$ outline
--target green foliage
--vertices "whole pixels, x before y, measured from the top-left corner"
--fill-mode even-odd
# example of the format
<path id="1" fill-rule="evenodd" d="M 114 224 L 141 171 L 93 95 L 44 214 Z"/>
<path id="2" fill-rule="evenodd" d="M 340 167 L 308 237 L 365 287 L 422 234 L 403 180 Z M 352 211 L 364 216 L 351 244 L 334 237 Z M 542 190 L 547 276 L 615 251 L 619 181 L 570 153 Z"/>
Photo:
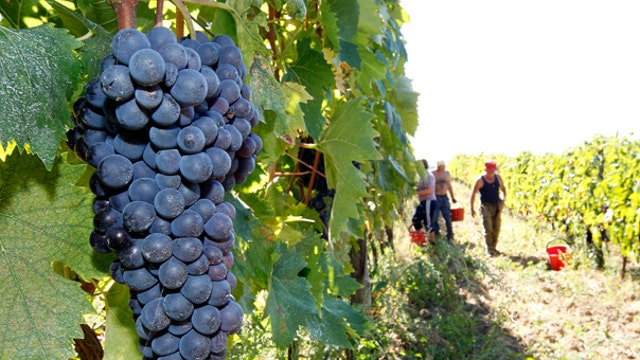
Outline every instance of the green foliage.
<path id="1" fill-rule="evenodd" d="M 51 171 L 46 170 L 38 158 L 32 155 L 15 153 L 0 163 L 0 278 L 2 293 L 2 302 L 0 306 L 0 344 L 0 359 L 67 358 L 73 355 L 70 339 L 82 335 L 78 325 L 82 320 L 82 314 L 93 311 L 86 295 L 80 288 L 80 284 L 65 278 L 52 269 L 53 264 L 66 264 L 82 278 L 104 277 L 107 264 L 94 254 L 87 241 L 87 234 L 92 230 L 91 215 L 91 198 L 85 189 L 74 185 L 84 172 L 86 165 L 72 165 L 66 162 L 64 154 L 52 165 Z"/>
<path id="2" fill-rule="evenodd" d="M 39 156 L 49 170 L 53 164 L 60 138 L 64 137 L 66 126 L 71 125 L 69 104 L 80 83 L 81 63 L 73 51 L 81 46 L 80 42 L 68 35 L 66 30 L 47 25 L 43 25 L 35 28 L 18 30 L 0 26 L 0 81 L 3 85 L 0 90 L 0 144 L 6 144 L 13 139 L 22 147 L 28 143 L 31 151 Z"/>
<path id="3" fill-rule="evenodd" d="M 297 0 L 233 0 L 222 2 L 197 1 L 187 2 L 198 29 L 231 36 L 243 52 L 253 101 L 262 118 L 254 130 L 265 143 L 255 173 L 228 198 L 239 210 L 234 222 L 238 243 L 233 271 L 239 282 L 234 293 L 251 321 L 246 328 L 260 332 L 258 343 L 272 340 L 280 349 L 290 347 L 306 335 L 318 350 L 352 348 L 368 325 L 361 312 L 349 303 L 350 296 L 361 286 L 350 275 L 349 252 L 356 237 L 383 232 L 385 227 L 402 215 L 400 200 L 412 194 L 416 169 L 409 139 L 417 127 L 417 97 L 403 71 L 407 56 L 400 30 L 407 18 L 396 0 L 303 1 Z M 42 239 L 33 228 L 44 228 L 50 236 L 41 248 L 40 258 L 68 265 L 83 279 L 102 278 L 110 257 L 92 254 L 88 242 L 91 226 L 91 197 L 85 187 L 88 177 L 84 166 L 66 164 L 67 155 L 57 148 L 70 123 L 70 111 L 86 80 L 98 74 L 100 59 L 109 52 L 110 38 L 118 29 L 113 9 L 105 0 L 39 1 L 0 2 L 0 82 L 10 85 L 0 88 L 0 145 L 13 139 L 39 157 L 12 154 L 4 165 L 16 179 L 28 184 L 44 177 L 54 184 L 49 189 L 51 198 L 32 203 L 42 207 L 33 221 L 16 221 L 24 215 L 8 211 L 10 202 L 3 203 L 0 212 L 14 217 L 0 217 L 0 234 L 22 232 L 19 238 L 3 236 L 6 250 Z M 127 305 L 127 290 L 114 284 L 106 290 L 106 326 L 105 359 L 117 359 L 137 354 L 133 325 Z M 29 287 L 29 297 L 42 296 L 74 320 L 57 327 L 56 339 L 67 339 L 65 354 L 85 308 L 49 292 Z M 154 2 L 139 2 L 136 27 L 146 32 L 155 24 Z M 165 2 L 164 23 L 176 30 L 175 7 Z M 312 152 L 319 155 L 320 163 L 303 162 L 303 157 Z M 37 268 L 42 280 L 54 277 L 46 267 Z M 29 198 L 39 187 L 21 189 L 20 197 Z M 35 277 L 13 276 L 14 281 L 34 283 Z M 62 255 L 57 248 L 71 248 L 73 256 Z M 22 336 L 38 337 L 38 331 L 26 331 Z M 38 157 L 50 172 L 36 167 Z M 7 305 L 0 305 L 3 322 L 6 316 Z M 319 198 L 325 208 L 311 206 Z M 14 304 L 6 301 L 9 295 L 2 295 L 2 304 Z"/>

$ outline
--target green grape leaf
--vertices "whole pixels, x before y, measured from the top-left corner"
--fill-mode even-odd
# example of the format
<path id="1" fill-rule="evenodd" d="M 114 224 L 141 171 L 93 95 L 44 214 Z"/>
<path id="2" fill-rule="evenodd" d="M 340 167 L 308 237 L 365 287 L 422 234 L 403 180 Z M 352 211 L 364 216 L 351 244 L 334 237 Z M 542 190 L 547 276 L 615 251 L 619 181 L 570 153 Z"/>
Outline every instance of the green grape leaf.
<path id="1" fill-rule="evenodd" d="M 362 331 L 366 324 L 365 318 L 354 308 L 346 302 L 333 296 L 328 295 L 322 305 L 321 310 L 321 316 L 316 316 L 310 317 L 307 324 L 310 332 L 313 337 L 320 340 L 327 346 L 335 346 L 345 348 L 352 348 L 353 346 L 349 339 L 356 337 L 358 333 Z"/>
<path id="2" fill-rule="evenodd" d="M 360 199 L 368 195 L 363 173 L 354 166 L 353 161 L 362 162 L 381 159 L 381 155 L 376 148 L 375 137 L 379 134 L 374 130 L 371 121 L 375 116 L 364 109 L 361 103 L 363 99 L 356 99 L 337 105 L 330 124 L 323 133 L 317 147 L 325 154 L 325 166 L 328 186 L 336 191 L 329 224 L 329 233 L 330 239 L 338 238 L 341 231 L 346 230 L 348 218 L 359 219 L 359 213 L 356 205 Z"/>
<path id="3" fill-rule="evenodd" d="M 300 271 L 307 265 L 301 253 L 289 249 L 283 244 L 279 244 L 277 249 L 279 257 L 275 262 L 271 274 L 271 280 L 269 288 L 269 294 L 266 304 L 265 311 L 270 317 L 274 343 L 280 348 L 288 347 L 295 337 L 299 328 L 305 326 L 308 317 L 318 314 L 314 298 L 310 291 L 310 285 L 304 277 L 299 276 Z"/>
<path id="4" fill-rule="evenodd" d="M 51 171 L 47 171 L 36 156 L 15 152 L 0 164 L 0 290 L 0 359 L 65 359 L 73 355 L 71 338 L 83 335 L 78 324 L 83 322 L 82 314 L 94 312 L 78 282 L 71 281 L 57 274 L 52 268 L 53 264 L 65 263 L 83 279 L 100 278 L 106 275 L 109 259 L 96 256 L 89 244 L 88 237 L 92 228 L 92 198 L 85 189 L 74 185 L 84 172 L 86 165 L 69 165 L 62 156 L 53 165 Z"/>
<path id="5" fill-rule="evenodd" d="M 418 120 L 417 105 L 419 93 L 415 92 L 412 88 L 411 84 L 411 80 L 405 77 L 397 79 L 396 85 L 390 92 L 391 101 L 395 107 L 395 109 L 400 115 L 402 119 L 402 128 L 408 134 L 412 136 L 415 134 L 418 126 Z"/>
<path id="6" fill-rule="evenodd" d="M 338 35 L 343 39 L 348 41 L 354 39 L 357 32 L 360 9 L 359 4 L 357 0 L 329 0 L 331 11 L 337 15 Z"/>
<path id="7" fill-rule="evenodd" d="M 319 21 L 323 28 L 322 34 L 324 38 L 324 45 L 325 47 L 337 50 L 339 49 L 339 39 L 338 32 L 337 17 L 335 13 L 330 10 L 331 6 L 329 2 L 325 1 L 322 1 L 319 6 Z"/>
<path id="8" fill-rule="evenodd" d="M 41 4 L 39 0 L 16 0 L 8 1 L 0 1 L 0 19 L 4 22 L 8 23 L 11 28 L 26 28 L 29 26 L 25 23 L 25 19 L 44 19 L 47 15 L 47 11 Z"/>
<path id="9" fill-rule="evenodd" d="M 80 61 L 73 51 L 80 47 L 81 43 L 68 34 L 67 30 L 55 28 L 50 25 L 43 25 L 36 28 L 17 30 L 0 26 L 0 81 L 3 85 L 0 89 L 0 143 L 5 144 L 14 138 L 22 148 L 28 143 L 32 152 L 38 156 L 48 169 L 51 169 L 60 139 L 65 138 L 66 126 L 72 126 L 68 104 L 79 86 L 82 66 Z"/>
<path id="10" fill-rule="evenodd" d="M 129 306 L 130 292 L 126 285 L 120 284 L 114 282 L 107 292 L 105 297 L 106 303 L 106 332 L 104 348 L 105 348 L 104 360 L 118 360 L 123 359 L 142 358 L 137 345 L 138 336 L 135 329 L 135 324 L 133 318 L 133 314 Z"/>

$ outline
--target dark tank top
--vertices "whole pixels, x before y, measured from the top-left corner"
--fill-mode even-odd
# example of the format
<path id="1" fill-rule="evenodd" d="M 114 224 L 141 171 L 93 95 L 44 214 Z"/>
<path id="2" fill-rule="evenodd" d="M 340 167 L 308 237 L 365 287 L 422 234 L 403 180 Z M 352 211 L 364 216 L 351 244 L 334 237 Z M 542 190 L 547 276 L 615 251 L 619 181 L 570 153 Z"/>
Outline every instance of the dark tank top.
<path id="1" fill-rule="evenodd" d="M 498 204 L 500 199 L 499 198 L 500 179 L 496 173 L 494 181 L 490 183 L 486 180 L 484 176 L 482 176 L 483 186 L 479 189 L 480 197 L 481 202 L 485 203 Z"/>

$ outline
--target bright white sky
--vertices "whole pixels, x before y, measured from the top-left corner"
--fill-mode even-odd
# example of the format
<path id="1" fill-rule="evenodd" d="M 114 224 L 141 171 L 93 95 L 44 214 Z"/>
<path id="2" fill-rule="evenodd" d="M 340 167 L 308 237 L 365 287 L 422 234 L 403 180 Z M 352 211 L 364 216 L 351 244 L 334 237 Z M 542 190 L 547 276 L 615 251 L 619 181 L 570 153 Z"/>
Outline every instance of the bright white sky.
<path id="1" fill-rule="evenodd" d="M 591 139 L 595 134 L 640 136 L 640 0 L 539 0 L 535 1 L 513 0 L 433 0 L 402 0 L 401 4 L 410 15 L 412 21 L 401 28 L 406 40 L 409 59 L 406 70 L 419 97 L 419 129 L 413 142 L 417 158 L 426 158 L 433 164 L 440 159 L 448 160 L 457 153 L 479 154 L 500 153 L 515 155 L 525 150 L 540 154 L 548 152 L 557 153 Z"/>

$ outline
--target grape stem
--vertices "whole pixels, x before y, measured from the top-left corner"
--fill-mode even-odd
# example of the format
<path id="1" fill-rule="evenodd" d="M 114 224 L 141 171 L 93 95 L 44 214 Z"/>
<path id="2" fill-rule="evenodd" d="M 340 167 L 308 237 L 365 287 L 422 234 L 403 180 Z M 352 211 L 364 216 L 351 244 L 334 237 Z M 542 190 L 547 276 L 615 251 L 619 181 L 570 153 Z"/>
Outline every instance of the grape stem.
<path id="1" fill-rule="evenodd" d="M 135 28 L 136 26 L 137 7 L 139 0 L 111 0 L 109 2 L 114 9 L 116 16 L 119 30 L 127 28 Z"/>

